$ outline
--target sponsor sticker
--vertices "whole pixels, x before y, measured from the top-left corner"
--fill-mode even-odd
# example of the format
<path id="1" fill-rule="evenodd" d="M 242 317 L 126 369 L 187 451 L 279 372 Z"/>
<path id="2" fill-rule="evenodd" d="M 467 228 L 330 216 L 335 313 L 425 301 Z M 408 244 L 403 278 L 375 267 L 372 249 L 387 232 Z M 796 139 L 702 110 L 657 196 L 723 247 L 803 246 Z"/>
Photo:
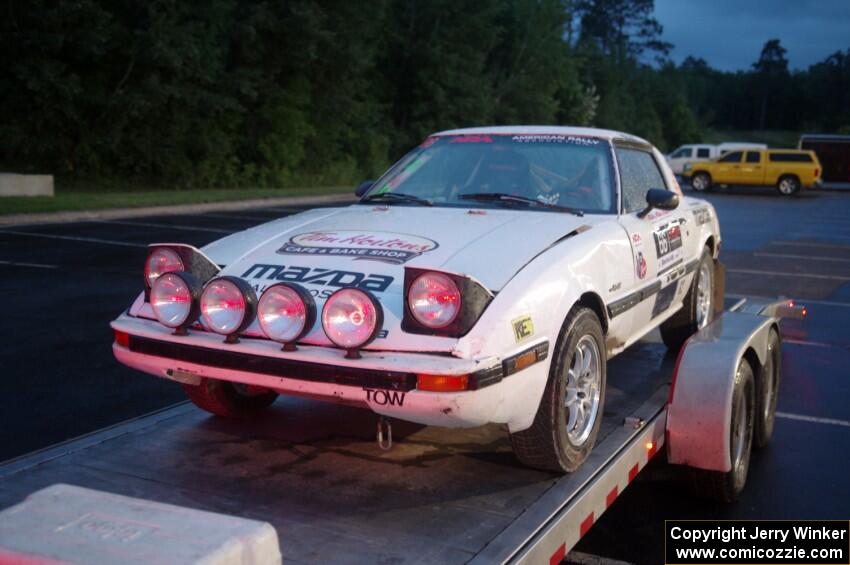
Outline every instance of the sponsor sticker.
<path id="1" fill-rule="evenodd" d="M 516 342 L 520 342 L 525 339 L 532 336 L 534 332 L 532 320 L 530 316 L 526 315 L 512 321 L 513 328 Z"/>
<path id="2" fill-rule="evenodd" d="M 636 264 L 636 274 L 639 279 L 645 279 L 647 272 L 647 263 L 644 255 L 642 251 L 638 251 L 635 258 Z"/>
<path id="3" fill-rule="evenodd" d="M 696 225 L 703 225 L 711 221 L 711 214 L 708 208 L 700 208 L 693 210 Z"/>
<path id="4" fill-rule="evenodd" d="M 528 135 L 515 135 L 511 137 L 512 141 L 519 143 L 557 143 L 590 146 L 598 145 L 600 140 L 593 137 L 585 137 L 570 135 L 544 134 L 530 134 Z"/>
<path id="5" fill-rule="evenodd" d="M 402 264 L 425 253 L 437 248 L 438 244 L 432 240 L 414 235 L 382 232 L 348 231 L 315 231 L 293 236 L 287 243 L 277 250 L 277 254 L 304 255 L 325 255 L 350 257 L 356 260 L 373 260 L 396 264 Z"/>

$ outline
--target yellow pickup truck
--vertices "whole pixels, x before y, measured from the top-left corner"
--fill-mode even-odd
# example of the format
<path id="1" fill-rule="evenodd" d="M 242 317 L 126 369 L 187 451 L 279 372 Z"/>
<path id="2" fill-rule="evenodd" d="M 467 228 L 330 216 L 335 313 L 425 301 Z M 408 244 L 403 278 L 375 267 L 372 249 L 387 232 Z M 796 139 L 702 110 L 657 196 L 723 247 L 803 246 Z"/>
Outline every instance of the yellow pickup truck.
<path id="1" fill-rule="evenodd" d="M 822 168 L 815 153 L 807 150 L 773 149 L 750 149 L 729 152 L 713 160 L 692 162 L 684 166 L 683 176 L 690 179 L 692 188 L 698 192 L 709 191 L 714 185 L 752 185 L 775 186 L 782 195 L 791 195 L 797 193 L 803 188 L 809 188 L 820 184 Z"/>

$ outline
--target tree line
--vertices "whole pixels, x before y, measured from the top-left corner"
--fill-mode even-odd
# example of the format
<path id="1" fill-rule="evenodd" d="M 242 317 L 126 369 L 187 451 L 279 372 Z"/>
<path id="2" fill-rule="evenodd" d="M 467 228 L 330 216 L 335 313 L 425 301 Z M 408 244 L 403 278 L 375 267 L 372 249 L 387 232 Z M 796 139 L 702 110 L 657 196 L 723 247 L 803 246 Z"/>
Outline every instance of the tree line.
<path id="1" fill-rule="evenodd" d="M 372 176 L 435 130 L 474 125 L 521 123 L 589 125 L 623 130 L 646 138 L 663 149 L 699 140 L 704 127 L 805 129 L 835 131 L 850 124 L 850 48 L 802 71 L 790 71 L 780 41 L 771 41 L 749 71 L 719 72 L 696 58 L 674 66 L 653 11 L 653 0 L 372 0 L 364 3 L 341 0 L 84 0 L 9 0 L 0 7 L 0 168 L 13 171 L 54 173 L 65 183 L 94 179 L 177 187 L 284 186 L 346 183 Z"/>

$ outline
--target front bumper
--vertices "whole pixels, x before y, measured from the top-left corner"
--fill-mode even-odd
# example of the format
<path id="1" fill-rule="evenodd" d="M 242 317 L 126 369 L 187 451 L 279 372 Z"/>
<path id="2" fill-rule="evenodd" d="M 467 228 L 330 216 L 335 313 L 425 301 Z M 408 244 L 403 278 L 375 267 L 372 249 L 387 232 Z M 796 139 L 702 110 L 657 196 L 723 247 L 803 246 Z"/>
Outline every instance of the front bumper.
<path id="1" fill-rule="evenodd" d="M 286 394 L 367 407 L 380 414 L 425 424 L 453 427 L 475 426 L 492 422 L 509 424 L 512 429 L 533 418 L 540 398 L 532 393 L 539 387 L 530 384 L 544 382 L 548 371 L 548 340 L 527 345 L 503 358 L 461 359 L 442 354 L 362 351 L 360 359 L 346 359 L 340 349 L 317 346 L 301 346 L 294 352 L 282 351 L 279 344 L 267 340 L 244 338 L 237 344 L 224 344 L 218 335 L 194 330 L 185 336 L 176 336 L 157 322 L 123 314 L 111 324 L 112 328 L 129 336 L 124 344 L 113 343 L 113 351 L 117 359 L 124 364 L 155 376 L 195 385 L 202 378 L 211 378 L 263 387 Z M 468 390 L 457 392 L 436 392 L 417 390 L 417 379 L 420 374 L 448 376 L 467 376 Z M 529 398 L 525 406 L 507 400 Z M 527 365 L 530 351 L 536 362 Z"/>

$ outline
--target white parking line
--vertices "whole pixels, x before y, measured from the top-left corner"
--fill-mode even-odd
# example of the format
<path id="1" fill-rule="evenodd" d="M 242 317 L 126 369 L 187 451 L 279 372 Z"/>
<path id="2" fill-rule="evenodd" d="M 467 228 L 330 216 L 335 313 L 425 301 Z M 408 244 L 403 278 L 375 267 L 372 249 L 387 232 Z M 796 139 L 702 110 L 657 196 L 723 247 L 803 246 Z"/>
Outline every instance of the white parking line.
<path id="1" fill-rule="evenodd" d="M 815 300 L 801 298 L 794 300 L 805 306 L 814 304 L 835 307 L 850 307 L 850 303 L 833 301 Z M 747 298 L 763 300 L 779 300 L 781 297 L 772 297 L 751 295 L 747 295 L 730 293 L 726 293 L 724 296 L 735 299 Z"/>
<path id="2" fill-rule="evenodd" d="M 6 230 L 0 230 L 0 234 L 7 234 L 32 237 L 82 242 L 102 244 L 118 246 L 144 248 L 149 247 L 144 244 L 140 244 L 95 238 L 71 236 L 65 236 L 53 234 L 48 234 L 24 231 Z"/>
<path id="3" fill-rule="evenodd" d="M 806 255 L 790 254 L 778 253 L 754 252 L 753 255 L 757 256 L 779 258 L 828 261 L 850 263 L 850 258 L 830 257 Z"/>
<path id="4" fill-rule="evenodd" d="M 780 418 L 816 423 L 846 427 L 850 427 L 850 421 L 828 418 L 823 418 L 803 415 L 780 412 L 776 412 L 776 416 Z"/>
<path id="5" fill-rule="evenodd" d="M 772 241 L 768 244 L 773 245 L 786 245 L 808 247 L 816 247 L 833 248 L 850 249 L 850 246 L 837 244 L 795 241 Z"/>
<path id="6" fill-rule="evenodd" d="M 50 269 L 54 269 L 59 267 L 56 265 L 41 264 L 33 263 L 19 262 L 0 260 L 0 265 L 14 266 L 35 268 Z"/>
<path id="7" fill-rule="evenodd" d="M 233 233 L 233 230 L 227 230 L 194 226 L 190 226 L 141 222 L 134 222 L 114 220 L 93 220 L 94 223 L 120 225 L 158 228 L 165 229 L 171 229 L 181 231 L 197 231 L 228 234 Z"/>
<path id="8" fill-rule="evenodd" d="M 818 274 L 786 272 L 770 271 L 747 269 L 727 269 L 726 273 L 749 274 L 755 275 L 778 276 L 797 278 L 809 278 L 844 281 L 850 281 L 850 277 L 844 276 L 824 275 Z"/>
<path id="9" fill-rule="evenodd" d="M 278 218 L 274 217 L 267 217 L 251 216 L 228 214 L 204 213 L 201 216 L 206 217 L 228 219 L 244 220 L 255 221 L 262 221 L 264 222 L 271 221 Z"/>

